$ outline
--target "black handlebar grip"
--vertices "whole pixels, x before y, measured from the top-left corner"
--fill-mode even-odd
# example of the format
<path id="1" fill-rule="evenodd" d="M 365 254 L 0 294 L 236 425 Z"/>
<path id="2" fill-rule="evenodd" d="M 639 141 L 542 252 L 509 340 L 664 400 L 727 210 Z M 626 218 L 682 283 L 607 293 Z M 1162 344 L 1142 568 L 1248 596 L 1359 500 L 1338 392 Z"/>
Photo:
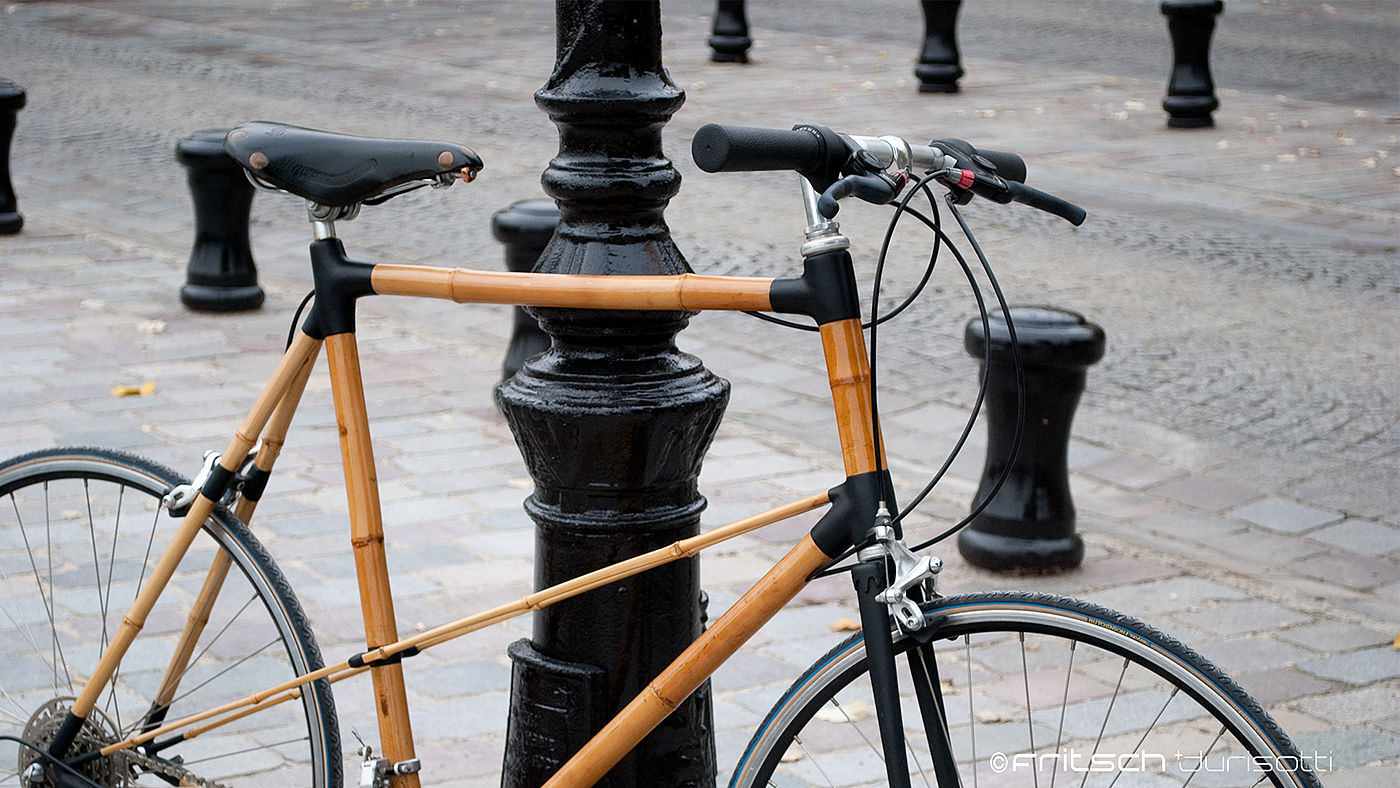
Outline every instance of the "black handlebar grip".
<path id="1" fill-rule="evenodd" d="M 1014 153 L 981 149 L 977 149 L 976 153 L 989 161 L 995 166 L 997 175 L 1008 181 L 1013 181 L 1024 184 L 1027 174 L 1025 161 L 1018 155 Z"/>
<path id="2" fill-rule="evenodd" d="M 692 155 L 695 162 L 703 171 L 710 172 L 789 170 L 806 173 L 815 169 L 823 163 L 823 144 L 821 139 L 809 130 L 782 130 L 707 124 L 697 131 L 692 144 Z"/>
<path id="3" fill-rule="evenodd" d="M 1084 209 L 1047 193 L 1020 183 L 1007 181 L 1007 190 L 1013 200 L 1060 217 L 1068 221 L 1075 226 L 1080 226 L 1088 215 Z"/>
<path id="4" fill-rule="evenodd" d="M 934 139 L 930 144 L 954 155 L 954 159 L 960 159 L 958 166 L 963 167 L 974 166 L 996 171 L 996 175 L 1008 181 L 1024 183 L 1027 172 L 1025 162 L 1019 155 L 1008 152 L 985 150 L 979 150 L 964 140 L 954 138 Z"/>

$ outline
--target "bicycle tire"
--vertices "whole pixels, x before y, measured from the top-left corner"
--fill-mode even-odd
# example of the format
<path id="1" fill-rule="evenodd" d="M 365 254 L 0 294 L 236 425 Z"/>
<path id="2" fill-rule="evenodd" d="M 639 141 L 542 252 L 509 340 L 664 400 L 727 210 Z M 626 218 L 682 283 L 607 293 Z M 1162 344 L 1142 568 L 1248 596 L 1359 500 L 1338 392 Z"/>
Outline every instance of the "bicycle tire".
<path id="1" fill-rule="evenodd" d="M 1261 705 L 1208 661 L 1184 645 L 1131 617 L 1092 604 L 1053 595 L 1018 592 L 992 592 L 942 598 L 924 606 L 928 615 L 945 616 L 933 640 L 954 758 L 962 785 L 1100 785 L 1254 785 L 1267 776 L 1276 787 L 1321 788 L 1311 759 L 1304 760 Z M 797 679 L 768 714 L 745 750 L 731 780 L 731 787 L 888 786 L 870 697 L 862 636 L 858 633 L 835 647 Z M 907 659 L 899 659 L 903 719 L 913 785 L 937 785 L 917 703 L 910 689 Z M 896 655 L 908 655 L 917 642 L 896 632 Z M 1196 771 L 1211 771 L 1207 780 L 1191 781 Z"/>
<path id="2" fill-rule="evenodd" d="M 65 448 L 31 452 L 0 464 L 0 660 L 0 729 L 44 747 L 111 633 L 115 630 L 179 521 L 161 506 L 161 497 L 186 479 L 164 466 L 125 452 L 93 448 Z M 323 663 L 310 626 L 285 577 L 246 526 L 224 507 L 216 507 L 106 688 L 78 740 L 86 751 L 151 725 L 152 702 L 194 601 L 217 555 L 233 559 L 207 622 L 162 718 L 168 722 L 321 668 Z M 299 698 L 170 745 L 154 755 L 210 784 L 307 785 L 317 788 L 340 787 L 342 764 L 337 717 L 327 680 L 305 685 Z M 78 770 L 100 786 L 170 785 L 173 779 L 116 755 L 89 761 Z M 19 774 L 33 758 L 28 749 L 7 741 L 0 751 L 0 786 L 27 784 Z"/>

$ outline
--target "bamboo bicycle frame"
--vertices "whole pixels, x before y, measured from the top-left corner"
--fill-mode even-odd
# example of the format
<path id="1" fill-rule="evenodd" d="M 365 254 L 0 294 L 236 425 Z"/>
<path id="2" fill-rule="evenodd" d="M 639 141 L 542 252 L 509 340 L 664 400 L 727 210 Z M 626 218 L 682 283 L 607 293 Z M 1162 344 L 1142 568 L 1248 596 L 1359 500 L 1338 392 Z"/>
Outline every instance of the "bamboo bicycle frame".
<path id="1" fill-rule="evenodd" d="M 261 437 L 254 464 L 263 473 L 271 470 L 322 344 L 327 353 L 349 503 L 351 530 L 368 650 L 350 659 L 224 705 L 155 727 L 101 749 L 104 756 L 179 730 L 188 738 L 262 709 L 300 697 L 300 686 L 324 678 L 334 682 L 368 670 L 372 676 L 384 758 L 397 762 L 415 758 L 401 657 L 681 558 L 744 533 L 827 505 L 832 498 L 820 493 L 621 562 L 491 609 L 401 640 L 395 625 L 377 482 L 355 334 L 332 334 L 322 341 L 300 332 L 220 459 L 217 472 L 231 477 Z M 460 302 L 625 310 L 770 310 L 771 279 L 687 275 L 646 277 L 503 273 L 398 265 L 376 265 L 369 278 L 375 294 L 449 299 Z M 833 558 L 807 535 L 549 780 L 545 788 L 582 788 L 593 785 L 779 610 L 799 592 L 810 576 Z M 877 448 L 869 398 L 869 365 L 858 318 L 823 323 L 820 331 L 847 477 L 886 468 Z M 86 718 L 216 502 L 201 491 L 73 706 L 72 716 Z M 155 699 L 159 706 L 173 697 L 227 571 L 229 561 L 215 557 Z M 235 511 L 246 523 L 257 501 L 243 499 Z M 418 788 L 417 773 L 393 777 L 402 788 Z"/>

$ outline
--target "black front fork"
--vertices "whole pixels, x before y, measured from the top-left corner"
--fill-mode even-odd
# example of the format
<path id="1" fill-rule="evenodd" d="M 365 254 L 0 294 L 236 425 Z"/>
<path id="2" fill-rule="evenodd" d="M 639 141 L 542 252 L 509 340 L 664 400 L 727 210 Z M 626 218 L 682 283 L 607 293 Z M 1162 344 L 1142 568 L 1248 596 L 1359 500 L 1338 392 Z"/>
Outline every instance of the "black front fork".
<path id="1" fill-rule="evenodd" d="M 889 607 L 877 597 L 887 588 L 887 560 L 881 556 L 860 563 L 851 571 L 861 616 L 868 668 L 872 686 L 883 753 L 890 788 L 910 788 L 909 766 L 904 734 Z M 941 697 L 939 676 L 931 642 L 945 616 L 925 618 L 925 627 L 909 635 L 917 644 L 907 652 L 911 677 L 933 761 L 931 767 L 940 788 L 956 788 L 961 784 L 950 746 L 946 718 Z"/>
<path id="2" fill-rule="evenodd" d="M 876 597 L 887 588 L 886 561 L 882 556 L 858 564 L 852 571 L 861 616 L 868 668 L 873 690 L 880 735 L 890 788 L 910 788 L 909 774 L 894 657 L 894 649 L 888 607 Z"/>

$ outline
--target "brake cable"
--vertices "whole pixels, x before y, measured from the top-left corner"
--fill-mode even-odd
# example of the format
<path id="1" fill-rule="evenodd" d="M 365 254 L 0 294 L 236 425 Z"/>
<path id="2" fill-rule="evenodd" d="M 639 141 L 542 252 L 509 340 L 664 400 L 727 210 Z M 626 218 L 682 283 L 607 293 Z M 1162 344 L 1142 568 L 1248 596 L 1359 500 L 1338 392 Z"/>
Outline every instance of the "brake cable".
<path id="1" fill-rule="evenodd" d="M 935 260 L 939 242 L 945 243 L 963 270 L 977 303 L 984 334 L 990 337 L 989 313 L 976 278 L 962 253 L 942 229 L 936 204 L 926 186 L 935 177 L 931 175 L 920 180 L 897 206 L 878 258 L 872 301 L 872 315 L 876 314 L 883 267 L 894 228 L 903 214 L 909 213 L 935 234 Z M 950 194 L 945 196 L 951 211 L 973 248 L 994 292 L 1000 310 L 1007 321 L 1017 382 L 1017 427 L 1013 438 L 1010 456 L 1014 458 L 1019 450 L 1024 430 L 1022 424 L 1025 407 L 1025 386 L 1022 359 L 1005 296 L 987 259 Z M 964 447 L 974 427 L 986 395 L 990 365 L 991 341 L 985 343 L 978 393 L 962 432 L 943 464 L 917 496 L 891 520 L 891 524 L 899 523 L 919 506 L 941 480 Z M 1011 463 L 1008 462 L 986 497 L 962 520 L 933 538 L 910 549 L 915 552 L 924 549 L 953 535 L 972 522 L 989 504 L 1010 476 Z M 872 320 L 870 344 L 872 423 L 878 424 L 877 356 L 876 327 L 883 319 Z M 856 553 L 856 548 L 852 547 L 809 576 L 809 580 L 851 570 L 855 565 L 835 566 Z M 935 218 L 931 219 L 908 205 L 911 196 L 921 190 L 928 196 Z M 881 435 L 875 434 L 877 473 L 882 471 L 879 448 Z M 931 272 L 934 260 L 930 260 L 929 268 L 919 286 L 920 291 Z M 909 298 L 896 312 L 908 306 Z"/>

